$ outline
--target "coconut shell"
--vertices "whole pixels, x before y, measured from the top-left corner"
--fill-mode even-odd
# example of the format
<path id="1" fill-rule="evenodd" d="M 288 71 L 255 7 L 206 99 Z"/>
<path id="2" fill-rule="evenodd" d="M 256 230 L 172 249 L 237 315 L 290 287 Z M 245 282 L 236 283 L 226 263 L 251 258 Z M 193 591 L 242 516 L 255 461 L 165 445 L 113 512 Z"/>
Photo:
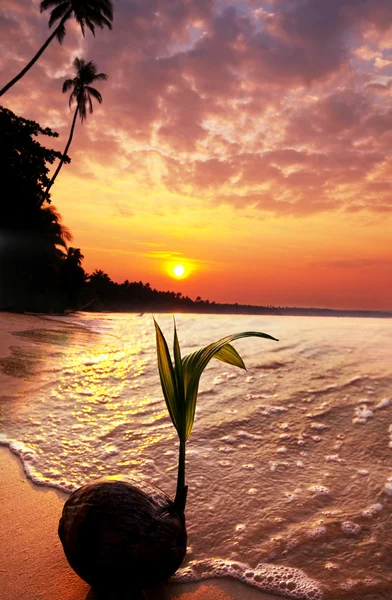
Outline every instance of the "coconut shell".
<path id="1" fill-rule="evenodd" d="M 150 484 L 131 481 L 121 481 L 113 479 L 107 479 L 84 485 L 73 493 L 65 503 L 59 525 L 59 536 L 69 563 L 76 573 L 97 591 L 116 590 L 144 589 L 166 580 L 179 568 L 185 556 L 187 538 L 184 513 L 179 515 L 172 500 L 158 488 Z"/>

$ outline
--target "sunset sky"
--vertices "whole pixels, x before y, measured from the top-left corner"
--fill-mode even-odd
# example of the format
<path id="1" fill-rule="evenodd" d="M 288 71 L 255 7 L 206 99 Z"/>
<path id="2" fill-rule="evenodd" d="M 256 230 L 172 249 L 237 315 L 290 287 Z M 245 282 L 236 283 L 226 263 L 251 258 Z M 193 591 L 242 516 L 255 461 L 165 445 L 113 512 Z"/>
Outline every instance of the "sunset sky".
<path id="1" fill-rule="evenodd" d="M 30 72 L 1 98 L 1 103 L 16 113 L 58 131 L 59 139 L 45 139 L 46 146 L 64 150 L 73 116 L 61 83 L 72 75 L 74 57 L 96 61 L 98 71 L 108 74 L 108 81 L 95 84 L 104 98 L 82 126 L 79 121 L 69 154 L 73 162 L 64 166 L 52 190 L 52 201 L 74 235 L 72 246 L 82 248 L 85 270 L 103 269 L 117 282 L 141 280 L 156 288 L 223 302 L 345 308 L 392 309 L 392 0 L 114 0 L 113 30 L 97 30 L 95 39 L 88 30 L 84 39 L 77 24 L 70 20 L 62 46 L 55 39 Z M 7 0 L 0 11 L 0 84 L 6 83 L 29 61 L 48 36 L 49 11 L 40 14 L 37 0 Z M 176 280 L 168 273 L 174 264 L 185 266 L 185 276 Z"/>

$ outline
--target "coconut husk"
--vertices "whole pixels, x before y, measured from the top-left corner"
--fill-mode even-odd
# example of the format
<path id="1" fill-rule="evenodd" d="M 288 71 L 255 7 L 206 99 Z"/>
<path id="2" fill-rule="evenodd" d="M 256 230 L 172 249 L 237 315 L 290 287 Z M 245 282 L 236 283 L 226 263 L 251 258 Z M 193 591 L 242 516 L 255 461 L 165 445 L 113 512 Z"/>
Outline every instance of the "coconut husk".
<path id="1" fill-rule="evenodd" d="M 152 484 L 130 481 L 121 481 L 114 479 L 107 479 L 84 485 L 73 493 L 65 503 L 59 526 L 59 536 L 69 563 L 76 573 L 97 591 L 114 590 L 119 591 L 145 589 L 168 579 L 179 567 L 185 557 L 187 537 L 184 514 L 178 514 L 174 502 L 163 492 Z"/>

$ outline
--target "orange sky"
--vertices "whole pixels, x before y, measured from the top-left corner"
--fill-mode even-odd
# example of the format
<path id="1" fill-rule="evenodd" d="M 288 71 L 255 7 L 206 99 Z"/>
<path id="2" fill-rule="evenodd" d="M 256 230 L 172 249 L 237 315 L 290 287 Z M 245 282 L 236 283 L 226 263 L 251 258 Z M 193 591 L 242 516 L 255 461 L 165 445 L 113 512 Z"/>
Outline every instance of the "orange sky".
<path id="1" fill-rule="evenodd" d="M 97 62 L 98 71 L 107 72 L 109 79 L 96 85 L 105 99 L 76 131 L 70 151 L 72 162 L 63 168 L 52 190 L 52 200 L 75 237 L 71 245 L 82 248 L 85 270 L 104 269 L 115 281 L 142 280 L 156 288 L 225 302 L 345 308 L 392 309 L 392 2 L 384 0 L 265 0 L 222 1 L 202 0 L 122 0 L 116 1 L 113 31 L 98 31 L 95 39 L 88 32 L 84 40 L 75 24 L 70 23 L 62 47 L 54 41 L 31 71 L 1 99 L 8 108 L 59 132 L 59 139 L 44 141 L 57 149 L 64 149 L 72 119 L 67 96 L 60 94 L 63 80 L 73 76 L 72 61 L 76 56 Z M 4 8 L 0 26 L 0 68 L 2 83 L 12 77 L 46 38 L 48 14 L 40 14 L 37 1 L 13 0 Z M 167 264 L 184 264 L 190 275 L 177 281 L 167 274 Z"/>

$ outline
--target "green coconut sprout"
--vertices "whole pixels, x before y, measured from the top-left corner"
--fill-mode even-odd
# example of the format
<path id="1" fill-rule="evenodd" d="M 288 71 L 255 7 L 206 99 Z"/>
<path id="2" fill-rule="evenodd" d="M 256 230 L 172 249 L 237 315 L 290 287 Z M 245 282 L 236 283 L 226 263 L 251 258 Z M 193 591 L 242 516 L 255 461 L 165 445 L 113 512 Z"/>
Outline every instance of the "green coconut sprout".
<path id="1" fill-rule="evenodd" d="M 211 359 L 215 358 L 226 363 L 246 370 L 244 362 L 230 342 L 240 338 L 251 337 L 259 337 L 279 341 L 268 334 L 257 332 L 244 332 L 227 336 L 196 351 L 189 354 L 182 358 L 175 323 L 174 324 L 174 345 L 173 349 L 174 361 L 173 364 L 165 338 L 155 319 L 156 338 L 159 374 L 164 397 L 171 420 L 178 434 L 180 443 L 178 473 L 176 494 L 174 503 L 178 511 L 183 513 L 185 509 L 187 492 L 187 487 L 185 483 L 185 449 L 186 443 L 191 433 L 194 421 L 199 382 L 202 374 Z"/>

